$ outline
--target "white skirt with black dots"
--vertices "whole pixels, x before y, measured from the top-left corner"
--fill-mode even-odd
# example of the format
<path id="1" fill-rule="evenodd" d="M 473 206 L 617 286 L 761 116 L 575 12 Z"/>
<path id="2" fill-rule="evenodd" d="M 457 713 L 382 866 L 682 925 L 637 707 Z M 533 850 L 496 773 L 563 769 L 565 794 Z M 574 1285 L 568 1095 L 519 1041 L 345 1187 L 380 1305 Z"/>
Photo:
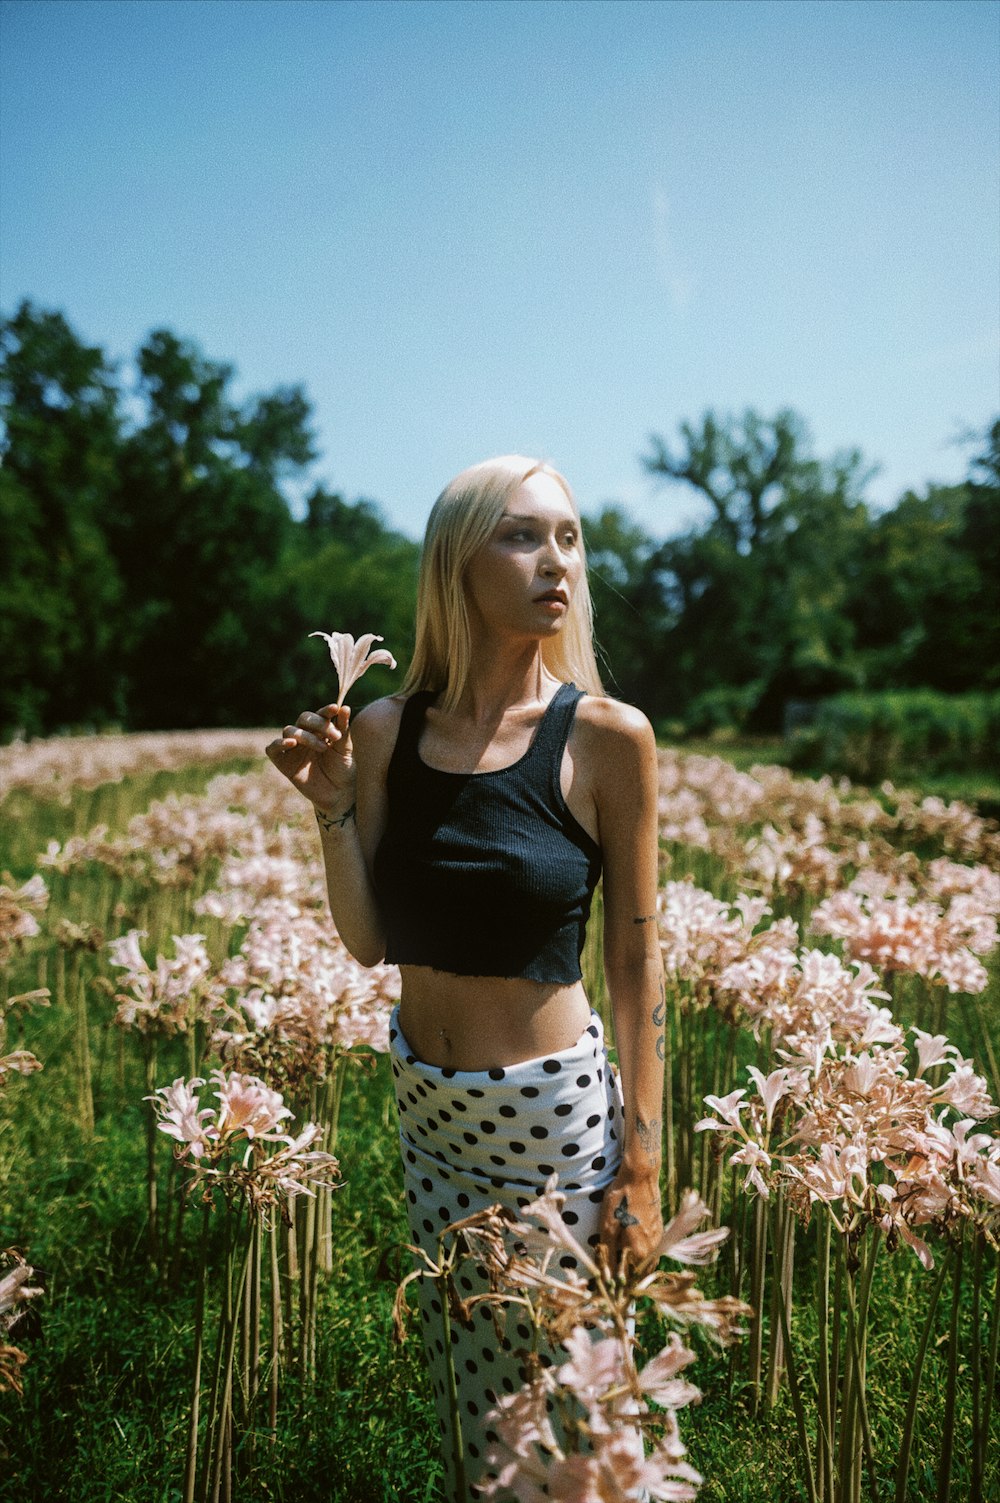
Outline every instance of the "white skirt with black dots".
<path id="1" fill-rule="evenodd" d="M 623 1106 L 619 1081 L 608 1061 L 602 1021 L 596 1012 L 575 1046 L 545 1056 L 486 1071 L 460 1071 L 427 1065 L 416 1058 L 400 1028 L 397 1008 L 390 1022 L 390 1051 L 398 1109 L 408 1214 L 413 1242 L 435 1259 L 441 1228 L 498 1202 L 518 1211 L 539 1195 L 554 1172 L 566 1197 L 562 1215 L 583 1245 L 597 1246 L 602 1198 L 620 1166 Z M 472 1331 L 451 1322 L 469 1498 L 479 1496 L 474 1483 L 486 1474 L 484 1456 L 492 1438 L 485 1418 L 499 1395 L 514 1392 L 526 1378 L 517 1352 L 530 1342 L 531 1331 L 513 1309 L 505 1320 L 506 1335 L 498 1341 L 494 1322 L 497 1306 L 477 1305 Z M 454 1475 L 441 1309 L 432 1280 L 417 1280 L 422 1336 L 435 1399 L 448 1478 L 448 1499 L 459 1503 Z M 488 1291 L 488 1282 L 471 1259 L 459 1270 L 459 1288 L 465 1296 Z M 561 1266 L 574 1268 L 577 1261 L 565 1253 Z"/>

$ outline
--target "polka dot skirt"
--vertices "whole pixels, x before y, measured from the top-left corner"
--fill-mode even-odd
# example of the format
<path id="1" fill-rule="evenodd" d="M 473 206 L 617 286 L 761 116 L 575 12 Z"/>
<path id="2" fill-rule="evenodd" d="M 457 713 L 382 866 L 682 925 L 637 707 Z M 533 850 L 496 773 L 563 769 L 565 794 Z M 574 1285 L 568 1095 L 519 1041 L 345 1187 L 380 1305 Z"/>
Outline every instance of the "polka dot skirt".
<path id="1" fill-rule="evenodd" d="M 390 1023 L 390 1050 L 398 1110 L 408 1216 L 413 1241 L 434 1259 L 442 1227 L 498 1202 L 518 1211 L 540 1194 L 553 1171 L 565 1196 L 563 1216 L 583 1245 L 596 1246 L 602 1199 L 619 1166 L 622 1131 L 622 1102 L 618 1078 L 608 1064 L 602 1023 L 596 1012 L 576 1045 L 543 1057 L 488 1071 L 458 1071 L 430 1066 L 416 1059 L 401 1030 L 396 1009 Z M 485 1418 L 499 1395 L 514 1392 L 524 1380 L 523 1349 L 530 1345 L 530 1327 L 513 1311 L 483 1304 L 475 1307 L 472 1331 L 453 1321 L 451 1327 L 468 1483 L 473 1484 L 486 1473 L 485 1455 L 492 1436 Z M 437 1410 L 451 1501 L 456 1498 L 441 1309 L 436 1288 L 430 1280 L 417 1280 L 421 1332 Z M 471 1259 L 458 1271 L 459 1292 L 466 1297 L 488 1290 L 488 1282 Z M 506 1334 L 498 1338 L 495 1323 L 498 1314 Z M 562 1267 L 577 1266 L 567 1253 Z M 469 1498 L 480 1495 L 472 1484 Z"/>

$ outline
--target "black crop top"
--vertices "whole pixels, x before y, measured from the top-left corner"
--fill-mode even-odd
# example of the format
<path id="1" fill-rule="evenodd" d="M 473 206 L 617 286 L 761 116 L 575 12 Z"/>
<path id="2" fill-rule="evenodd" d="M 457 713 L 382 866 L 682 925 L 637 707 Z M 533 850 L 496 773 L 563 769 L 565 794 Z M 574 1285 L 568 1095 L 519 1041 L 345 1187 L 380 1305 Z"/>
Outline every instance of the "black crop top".
<path id="1" fill-rule="evenodd" d="M 527 753 L 512 765 L 492 772 L 454 773 L 432 768 L 420 759 L 417 749 L 427 706 L 435 696 L 429 691 L 416 692 L 405 703 L 387 777 L 388 819 L 374 858 L 373 884 L 387 929 L 387 962 L 428 966 L 459 975 L 513 977 L 567 984 L 581 979 L 580 959 L 593 892 L 601 871 L 601 849 L 568 810 L 559 785 L 562 756 L 582 691 L 563 683 L 547 707 Z"/>

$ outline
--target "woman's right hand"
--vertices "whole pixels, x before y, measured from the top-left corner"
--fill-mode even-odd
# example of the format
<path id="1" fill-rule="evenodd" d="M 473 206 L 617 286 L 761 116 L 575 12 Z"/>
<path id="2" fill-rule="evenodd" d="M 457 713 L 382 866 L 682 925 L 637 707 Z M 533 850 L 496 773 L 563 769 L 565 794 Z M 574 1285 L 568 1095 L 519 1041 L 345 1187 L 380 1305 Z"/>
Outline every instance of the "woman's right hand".
<path id="1" fill-rule="evenodd" d="M 349 725 L 351 711 L 348 706 L 329 705 L 316 712 L 302 712 L 295 725 L 285 725 L 282 736 L 267 745 L 266 754 L 279 771 L 321 812 L 337 815 L 354 802 L 356 776 Z"/>

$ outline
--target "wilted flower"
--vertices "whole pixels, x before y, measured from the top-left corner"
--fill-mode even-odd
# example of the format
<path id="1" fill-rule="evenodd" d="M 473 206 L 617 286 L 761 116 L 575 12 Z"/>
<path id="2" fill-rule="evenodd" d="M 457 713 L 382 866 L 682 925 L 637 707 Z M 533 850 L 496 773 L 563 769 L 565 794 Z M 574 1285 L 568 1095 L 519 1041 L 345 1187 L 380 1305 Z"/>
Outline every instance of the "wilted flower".
<path id="1" fill-rule="evenodd" d="M 397 664 L 392 654 L 386 649 L 371 651 L 372 643 L 385 640 L 380 636 L 370 633 L 362 635 L 357 641 L 348 633 L 315 631 L 308 635 L 321 637 L 326 640 L 338 679 L 337 709 L 341 706 L 350 688 L 370 667 L 381 664 L 395 670 Z"/>

